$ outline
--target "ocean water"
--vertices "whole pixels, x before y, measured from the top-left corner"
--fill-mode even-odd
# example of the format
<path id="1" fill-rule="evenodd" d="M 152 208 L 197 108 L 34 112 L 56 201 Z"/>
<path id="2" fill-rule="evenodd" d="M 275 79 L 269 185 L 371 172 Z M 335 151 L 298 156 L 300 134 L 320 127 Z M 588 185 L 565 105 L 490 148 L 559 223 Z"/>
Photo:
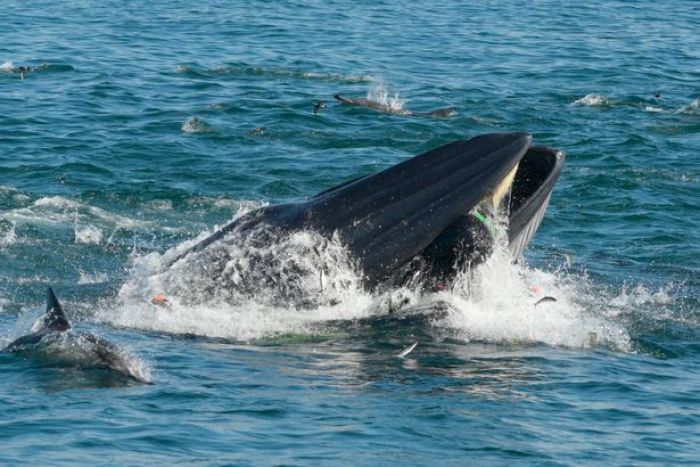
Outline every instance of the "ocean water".
<path id="1" fill-rule="evenodd" d="M 118 345 L 150 384 L 143 384 L 109 372 L 54 362 L 46 356 L 0 353 L 0 465 L 141 465 L 157 463 L 211 465 L 465 465 L 700 464 L 700 6 L 695 0 L 558 2 L 553 0 L 468 2 L 295 1 L 263 2 L 5 1 L 0 16 L 0 341 L 3 345 L 29 328 L 51 285 L 77 330 L 94 332 Z M 323 302 L 311 311 L 284 306 L 262 281 L 236 306 L 212 300 L 156 308 L 146 299 L 164 285 L 149 283 L 147 277 L 169 254 L 247 210 L 267 204 L 301 199 L 345 180 L 378 171 L 448 141 L 497 131 L 528 131 L 537 143 L 563 149 L 568 160 L 544 222 L 520 265 L 511 265 L 500 251 L 460 289 L 423 296 L 403 289 L 378 298 L 362 290 L 335 243 L 321 250 L 333 267 L 328 286 L 299 285 Z M 421 111 L 453 105 L 459 115 L 442 119 L 387 114 L 337 105 L 332 94 L 380 98 L 397 109 Z M 320 239 L 307 233 L 291 239 L 272 254 L 313 269 L 306 251 L 319 247 Z M 414 312 L 409 320 L 387 317 L 387 302 L 405 298 Z M 558 302 L 533 305 L 542 295 L 556 296 Z M 420 343 L 403 359 L 396 355 L 416 341 Z M 327 105 L 315 116 L 312 107 L 320 99 Z"/>

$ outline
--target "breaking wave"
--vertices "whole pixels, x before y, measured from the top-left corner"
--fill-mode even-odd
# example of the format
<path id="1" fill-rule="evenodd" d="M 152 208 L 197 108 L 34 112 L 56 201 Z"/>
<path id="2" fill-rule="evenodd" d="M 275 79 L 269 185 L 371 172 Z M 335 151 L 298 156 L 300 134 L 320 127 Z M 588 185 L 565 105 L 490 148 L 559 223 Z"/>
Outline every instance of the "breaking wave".
<path id="1" fill-rule="evenodd" d="M 183 123 L 181 127 L 181 131 L 185 133 L 205 133 L 212 132 L 213 128 L 207 123 L 203 120 L 197 117 L 192 117 Z"/>
<path id="2" fill-rule="evenodd" d="M 14 244 L 17 239 L 16 230 L 16 224 L 13 222 L 2 222 L 0 225 L 0 247 L 8 246 Z"/>
<path id="3" fill-rule="evenodd" d="M 37 224 L 64 224 L 73 223 L 83 218 L 87 218 L 114 225 L 119 228 L 131 228 L 148 226 L 153 224 L 152 222 L 140 221 L 116 214 L 103 209 L 60 196 L 43 197 L 26 206 L 9 210 L 0 214 L 0 220 L 16 223 Z"/>
<path id="4" fill-rule="evenodd" d="M 377 80 L 370 75 L 358 75 L 337 73 L 320 71 L 307 71 L 283 67 L 269 67 L 244 64 L 235 64 L 208 68 L 190 64 L 178 64 L 175 69 L 176 73 L 193 76 L 219 76 L 236 75 L 270 77 L 283 77 L 301 79 L 349 83 L 369 83 L 374 82 Z"/>
<path id="5" fill-rule="evenodd" d="M 74 228 L 75 236 L 75 244 L 92 244 L 99 245 L 102 241 L 103 234 L 102 230 L 92 225 L 89 225 L 82 227 L 76 224 L 75 229 Z"/>
<path id="6" fill-rule="evenodd" d="M 611 104 L 611 100 L 605 96 L 597 94 L 587 94 L 587 95 L 574 101 L 572 105 L 579 106 L 598 107 L 602 107 L 607 106 Z"/>
<path id="7" fill-rule="evenodd" d="M 700 115 L 700 99 L 696 99 L 689 103 L 683 106 L 676 111 L 677 114 L 694 115 Z"/>
<path id="8" fill-rule="evenodd" d="M 24 64 L 18 65 L 10 60 L 5 60 L 0 66 L 0 72 L 11 73 L 19 73 L 23 67 L 28 73 L 49 72 L 61 72 L 72 71 L 76 68 L 68 64 L 44 63 L 37 65 L 30 65 Z"/>

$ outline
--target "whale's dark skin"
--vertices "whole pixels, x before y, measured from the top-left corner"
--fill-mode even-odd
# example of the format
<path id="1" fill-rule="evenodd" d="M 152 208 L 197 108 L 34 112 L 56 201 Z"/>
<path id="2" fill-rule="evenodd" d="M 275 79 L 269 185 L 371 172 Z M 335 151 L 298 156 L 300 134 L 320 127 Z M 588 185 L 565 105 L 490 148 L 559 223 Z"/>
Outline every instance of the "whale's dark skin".
<path id="1" fill-rule="evenodd" d="M 416 116 L 423 116 L 439 118 L 445 118 L 457 115 L 456 110 L 452 107 L 442 108 L 424 112 L 417 112 L 404 109 L 395 109 L 390 106 L 366 98 L 358 97 L 348 97 L 336 94 L 333 97 L 341 103 L 345 105 L 366 107 L 379 112 L 401 115 Z"/>
<path id="2" fill-rule="evenodd" d="M 546 148 L 532 147 L 530 134 L 522 133 L 496 133 L 453 142 L 412 158 L 378 173 L 350 181 L 320 193 L 304 202 L 263 207 L 238 218 L 174 258 L 169 266 L 226 238 L 235 231 L 244 231 L 262 225 L 269 227 L 280 236 L 302 230 L 313 230 L 329 238 L 336 234 L 361 269 L 365 285 L 370 289 L 384 285 L 401 285 L 408 276 L 419 270 L 440 281 L 448 280 L 467 263 L 477 264 L 490 254 L 494 239 L 486 225 L 474 216 L 474 209 L 486 197 L 520 164 L 514 179 L 510 201 L 508 238 L 515 260 L 519 256 L 538 228 L 564 161 L 563 153 Z"/>

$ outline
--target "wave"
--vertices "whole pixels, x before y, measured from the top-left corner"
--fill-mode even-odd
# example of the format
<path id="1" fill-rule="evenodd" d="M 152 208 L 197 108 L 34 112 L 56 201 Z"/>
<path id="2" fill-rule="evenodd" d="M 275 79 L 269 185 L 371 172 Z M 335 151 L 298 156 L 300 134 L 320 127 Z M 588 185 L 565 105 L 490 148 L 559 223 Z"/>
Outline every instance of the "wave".
<path id="1" fill-rule="evenodd" d="M 695 99 L 689 103 L 679 108 L 676 112 L 676 114 L 693 115 L 700 115 L 700 99 Z"/>
<path id="2" fill-rule="evenodd" d="M 243 64 L 237 64 L 208 68 L 187 64 L 178 64 L 175 69 L 176 73 L 184 74 L 195 77 L 238 75 L 250 76 L 275 77 L 287 77 L 297 79 L 301 79 L 327 81 L 345 83 L 351 84 L 356 83 L 369 83 L 376 82 L 376 79 L 370 75 L 358 75 L 337 73 L 320 71 L 306 71 L 282 67 L 268 67 Z"/>
<path id="3" fill-rule="evenodd" d="M 210 133 L 214 131 L 212 127 L 208 123 L 201 119 L 197 117 L 192 117 L 184 122 L 181 127 L 181 131 L 185 133 L 195 134 L 196 133 Z"/>
<path id="4" fill-rule="evenodd" d="M 44 63 L 37 65 L 18 65 L 10 60 L 0 64 L 0 72 L 11 73 L 20 73 L 21 69 L 24 69 L 28 73 L 64 72 L 73 71 L 76 69 L 71 65 L 65 64 Z"/>
<path id="5" fill-rule="evenodd" d="M 665 112 L 663 108 L 656 106 L 650 105 L 646 105 L 642 108 L 645 112 L 654 113 L 661 113 Z"/>
<path id="6" fill-rule="evenodd" d="M 106 273 L 89 273 L 79 269 L 78 271 L 79 273 L 78 285 L 99 284 L 105 283 L 110 279 Z"/>
<path id="7" fill-rule="evenodd" d="M 603 107 L 611 105 L 611 100 L 607 97 L 602 95 L 596 94 L 587 94 L 587 95 L 574 101 L 572 105 L 578 106 L 599 107 Z"/>
<path id="8" fill-rule="evenodd" d="M 92 221 L 110 225 L 116 228 L 123 228 L 127 229 L 148 227 L 155 224 L 150 221 L 143 221 L 119 215 L 89 204 L 84 204 L 74 200 L 60 196 L 53 196 L 39 198 L 29 205 L 9 210 L 0 214 L 0 219 L 15 224 L 35 224 L 62 225 L 75 224 L 82 221 Z"/>
<path id="9" fill-rule="evenodd" d="M 2 230 L 0 230 L 0 247 L 5 247 L 11 245 L 15 243 L 17 239 L 16 230 L 16 224 L 13 222 L 2 223 Z"/>
<path id="10" fill-rule="evenodd" d="M 103 234 L 102 230 L 92 225 L 81 227 L 76 223 L 74 230 L 75 234 L 75 244 L 92 244 L 99 245 L 102 241 Z"/>
<path id="11" fill-rule="evenodd" d="M 15 67 L 14 63 L 11 61 L 4 61 L 0 66 L 0 71 L 5 72 L 14 72 L 16 68 Z"/>

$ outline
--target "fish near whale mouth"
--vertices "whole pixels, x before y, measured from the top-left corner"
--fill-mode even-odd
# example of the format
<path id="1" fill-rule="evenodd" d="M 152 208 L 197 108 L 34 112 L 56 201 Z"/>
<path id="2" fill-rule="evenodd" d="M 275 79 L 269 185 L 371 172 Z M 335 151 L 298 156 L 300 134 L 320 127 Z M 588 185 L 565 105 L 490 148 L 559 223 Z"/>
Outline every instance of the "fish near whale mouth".
<path id="1" fill-rule="evenodd" d="M 312 231 L 328 239 L 338 239 L 361 272 L 364 285 L 368 289 L 405 284 L 407 277 L 418 271 L 439 281 L 448 280 L 466 265 L 477 264 L 490 254 L 494 241 L 493 225 L 504 219 L 508 243 L 515 259 L 519 257 L 539 227 L 564 161 L 563 153 L 552 149 L 532 146 L 532 137 L 526 133 L 494 133 L 449 143 L 402 162 L 381 172 L 349 181 L 319 193 L 304 202 L 263 207 L 238 218 L 172 259 L 165 268 L 204 251 L 211 251 L 201 261 L 226 262 L 211 248 L 220 241 L 231 244 L 244 234 L 262 226 L 267 230 L 266 242 L 281 241 L 298 231 Z M 274 267 L 263 262 L 256 262 L 256 268 Z M 223 268 L 209 267 L 201 270 L 216 271 Z"/>

